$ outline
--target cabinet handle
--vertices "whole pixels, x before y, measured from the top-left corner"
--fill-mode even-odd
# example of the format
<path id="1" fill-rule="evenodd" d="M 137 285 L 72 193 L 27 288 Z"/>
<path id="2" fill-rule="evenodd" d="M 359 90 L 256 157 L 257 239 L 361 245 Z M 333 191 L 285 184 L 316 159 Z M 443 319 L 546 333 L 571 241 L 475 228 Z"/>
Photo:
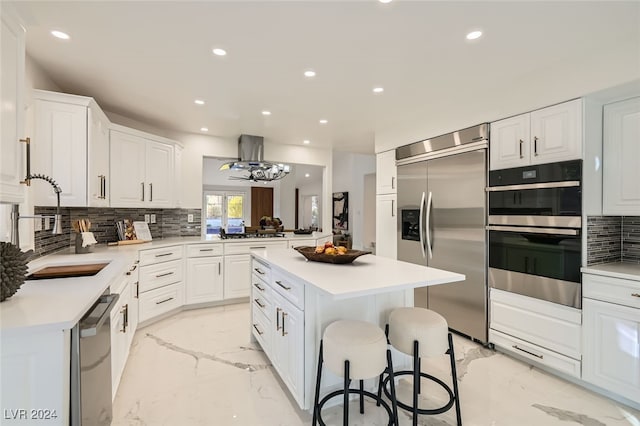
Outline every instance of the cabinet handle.
<path id="1" fill-rule="evenodd" d="M 166 272 L 168 273 L 164 273 L 162 274 L 156 275 L 156 279 L 157 278 L 168 276 L 174 274 L 174 272 Z"/>
<path id="2" fill-rule="evenodd" d="M 139 281 L 138 281 L 135 282 L 136 290 L 135 298 L 139 298 Z"/>
<path id="3" fill-rule="evenodd" d="M 120 312 L 123 316 L 123 326 L 120 332 L 125 333 L 128 325 L 128 304 L 126 304 L 121 310 Z"/>
<path id="4" fill-rule="evenodd" d="M 261 308 L 265 308 L 266 305 L 262 304 L 259 299 L 254 299 L 255 303 Z"/>
<path id="5" fill-rule="evenodd" d="M 213 251 L 213 248 L 209 248 L 207 249 L 201 249 L 198 251 L 203 252 L 209 252 Z"/>
<path id="6" fill-rule="evenodd" d="M 264 292 L 265 290 L 265 288 L 261 287 L 258 283 L 254 283 L 254 285 L 259 291 Z"/>
<path id="7" fill-rule="evenodd" d="M 156 305 L 157 305 L 170 301 L 174 299 L 174 297 L 169 297 L 171 298 L 168 298 L 164 300 L 157 302 L 156 301 Z"/>
<path id="8" fill-rule="evenodd" d="M 543 359 L 543 355 L 536 354 L 534 353 L 521 348 L 516 345 L 513 345 L 512 348 L 528 354 L 538 358 L 541 359 Z"/>
<path id="9" fill-rule="evenodd" d="M 266 246 L 258 246 L 254 247 L 249 247 L 250 250 L 259 249 L 266 249 Z"/>
<path id="10" fill-rule="evenodd" d="M 538 156 L 537 148 L 537 144 L 538 138 L 537 136 L 535 137 L 534 138 L 534 155 L 537 156 Z"/>
<path id="11" fill-rule="evenodd" d="M 282 335 L 283 337 L 289 333 L 285 331 L 285 316 L 287 316 L 287 313 L 283 311 L 282 314 Z"/>
<path id="12" fill-rule="evenodd" d="M 291 287 L 288 287 L 284 285 L 281 281 L 276 280 L 275 283 L 277 284 L 284 289 L 288 291 L 291 290 Z"/>
<path id="13" fill-rule="evenodd" d="M 391 178 L 391 189 L 395 189 L 395 178 L 393 175 Z"/>
<path id="14" fill-rule="evenodd" d="M 144 182 L 141 182 L 142 193 L 141 200 L 142 201 L 146 200 L 145 199 L 145 193 Z"/>
<path id="15" fill-rule="evenodd" d="M 100 199 L 104 199 L 103 192 L 103 175 L 99 175 L 97 176 L 99 179 L 99 185 L 100 189 L 99 190 L 100 192 L 97 198 Z"/>
<path id="16" fill-rule="evenodd" d="M 137 267 L 137 265 L 135 265 L 125 274 L 127 275 L 131 275 L 133 271 L 135 271 Z"/>
<path id="17" fill-rule="evenodd" d="M 276 329 L 277 331 L 281 329 L 279 321 L 280 312 L 283 310 L 280 308 L 276 308 L 276 316 L 277 324 L 276 322 L 277 327 Z"/>
<path id="18" fill-rule="evenodd" d="M 152 183 L 149 183 L 150 190 L 150 194 L 149 199 L 150 202 L 153 201 L 153 188 Z"/>
<path id="19" fill-rule="evenodd" d="M 221 262 L 219 262 L 218 265 L 218 275 L 221 275 Z"/>
<path id="20" fill-rule="evenodd" d="M 523 157 L 523 143 L 524 143 L 522 139 L 519 139 L 519 156 L 521 160 Z"/>
<path id="21" fill-rule="evenodd" d="M 394 201 L 396 200 L 391 200 L 391 217 L 395 217 L 395 210 Z"/>
<path id="22" fill-rule="evenodd" d="M 264 274 L 266 273 L 259 268 L 254 268 L 254 270 L 258 273 L 262 275 L 266 275 Z"/>
<path id="23" fill-rule="evenodd" d="M 26 153 L 26 168 L 25 179 L 19 183 L 24 184 L 25 184 L 30 187 L 30 183 L 31 179 L 30 180 L 31 172 L 31 166 L 30 143 L 30 137 L 28 137 L 24 139 L 19 139 L 20 142 L 25 143 Z"/>
<path id="24" fill-rule="evenodd" d="M 260 330 L 257 325 L 257 324 L 254 323 L 253 326 L 256 331 L 259 335 L 263 335 L 265 333 L 261 331 Z"/>
<path id="25" fill-rule="evenodd" d="M 632 293 L 631 296 L 634 297 L 639 297 L 640 299 L 640 294 L 638 293 Z"/>
<path id="26" fill-rule="evenodd" d="M 169 253 L 158 254 L 154 256 L 156 257 L 161 257 L 173 255 L 173 252 L 169 252 Z"/>
<path id="27" fill-rule="evenodd" d="M 106 199 L 106 176 L 103 175 L 102 183 L 103 199 Z"/>

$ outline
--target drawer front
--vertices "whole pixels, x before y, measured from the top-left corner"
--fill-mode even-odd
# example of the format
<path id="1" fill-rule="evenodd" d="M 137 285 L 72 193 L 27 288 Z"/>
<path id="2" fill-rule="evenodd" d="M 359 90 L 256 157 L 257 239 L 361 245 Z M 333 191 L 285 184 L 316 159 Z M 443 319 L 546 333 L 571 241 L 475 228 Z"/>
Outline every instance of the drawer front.
<path id="1" fill-rule="evenodd" d="M 139 322 L 145 321 L 172 310 L 181 307 L 184 303 L 184 287 L 182 282 L 180 282 L 146 292 L 140 295 L 139 304 Z"/>
<path id="2" fill-rule="evenodd" d="M 266 265 L 256 259 L 252 259 L 251 268 L 252 274 L 258 277 L 267 283 L 269 283 L 271 279 L 271 269 Z"/>
<path id="3" fill-rule="evenodd" d="M 261 282 L 257 282 L 256 282 L 255 278 L 252 282 L 251 303 L 253 312 L 260 311 L 270 323 L 273 320 L 274 314 L 273 300 L 272 300 L 270 287 L 265 285 Z M 260 290 L 261 287 L 265 290 Z"/>
<path id="4" fill-rule="evenodd" d="M 183 257 L 183 246 L 172 246 L 168 247 L 140 251 L 139 258 L 141 266 L 148 265 L 180 259 Z"/>
<path id="5" fill-rule="evenodd" d="M 576 359 L 581 359 L 581 311 L 515 294 L 492 289 L 491 296 L 490 328 Z"/>
<path id="6" fill-rule="evenodd" d="M 210 244 L 194 244 L 186 246 L 186 253 L 187 257 L 192 258 L 196 257 L 219 256 L 223 255 L 223 245 L 220 243 L 212 243 Z"/>
<path id="7" fill-rule="evenodd" d="M 287 248 L 287 241 L 283 239 L 282 241 L 266 241 L 238 242 L 224 242 L 224 254 L 249 254 L 251 250 L 255 250 L 273 248 Z"/>
<path id="8" fill-rule="evenodd" d="M 521 356 L 526 359 L 561 372 L 576 378 L 580 378 L 581 362 L 546 349 L 494 330 L 489 330 L 489 340 L 496 346 L 510 353 Z"/>
<path id="9" fill-rule="evenodd" d="M 182 260 L 173 260 L 175 261 L 165 262 L 154 265 L 144 266 L 140 268 L 139 278 L 140 286 L 140 293 L 144 292 L 183 280 L 183 264 Z"/>
<path id="10" fill-rule="evenodd" d="M 259 311 L 254 311 L 252 318 L 252 333 L 267 355 L 270 356 L 271 352 L 272 338 L 273 332 L 271 326 L 271 324 L 263 314 Z"/>
<path id="11" fill-rule="evenodd" d="M 587 274 L 583 274 L 583 297 L 591 299 L 599 300 L 636 308 L 640 308 L 640 281 L 635 281 L 597 275 Z"/>
<path id="12" fill-rule="evenodd" d="M 304 285 L 300 283 L 296 283 L 277 271 L 272 271 L 271 287 L 294 305 L 301 310 L 304 310 Z"/>

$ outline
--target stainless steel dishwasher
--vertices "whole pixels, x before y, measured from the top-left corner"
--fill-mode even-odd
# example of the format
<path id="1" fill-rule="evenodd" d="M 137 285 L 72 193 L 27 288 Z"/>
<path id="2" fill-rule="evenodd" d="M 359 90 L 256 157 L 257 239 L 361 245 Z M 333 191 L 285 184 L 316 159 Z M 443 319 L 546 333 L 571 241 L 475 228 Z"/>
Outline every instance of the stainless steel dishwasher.
<path id="1" fill-rule="evenodd" d="M 109 288 L 98 299 L 71 332 L 71 399 L 70 403 L 71 419 L 71 426 L 111 425 L 112 417 L 111 366 L 110 313 L 119 298 L 119 294 L 109 294 Z"/>

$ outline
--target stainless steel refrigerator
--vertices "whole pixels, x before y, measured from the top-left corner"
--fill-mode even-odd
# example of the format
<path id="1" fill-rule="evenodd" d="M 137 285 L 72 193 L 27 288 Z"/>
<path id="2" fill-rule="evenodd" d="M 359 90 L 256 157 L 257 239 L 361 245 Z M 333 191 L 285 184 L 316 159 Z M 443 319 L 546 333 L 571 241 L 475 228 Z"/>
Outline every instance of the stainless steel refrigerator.
<path id="1" fill-rule="evenodd" d="M 402 147 L 396 150 L 398 181 L 398 259 L 409 262 L 461 273 L 466 276 L 466 281 L 415 289 L 415 306 L 424 307 L 436 311 L 445 317 L 450 328 L 481 342 L 487 342 L 487 308 L 488 300 L 486 273 L 486 201 L 488 124 L 484 124 Z"/>

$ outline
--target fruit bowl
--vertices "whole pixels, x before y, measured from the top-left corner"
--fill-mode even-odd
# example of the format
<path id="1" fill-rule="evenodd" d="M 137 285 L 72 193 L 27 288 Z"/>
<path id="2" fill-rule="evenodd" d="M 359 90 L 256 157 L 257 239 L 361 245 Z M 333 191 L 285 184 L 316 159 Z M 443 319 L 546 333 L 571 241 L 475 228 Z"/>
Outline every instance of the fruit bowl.
<path id="1" fill-rule="evenodd" d="M 335 254 L 315 253 L 315 247 L 305 246 L 294 247 L 294 249 L 304 256 L 307 260 L 319 262 L 338 264 L 345 264 L 352 263 L 357 257 L 372 253 L 369 251 L 349 250 L 343 255 Z"/>

